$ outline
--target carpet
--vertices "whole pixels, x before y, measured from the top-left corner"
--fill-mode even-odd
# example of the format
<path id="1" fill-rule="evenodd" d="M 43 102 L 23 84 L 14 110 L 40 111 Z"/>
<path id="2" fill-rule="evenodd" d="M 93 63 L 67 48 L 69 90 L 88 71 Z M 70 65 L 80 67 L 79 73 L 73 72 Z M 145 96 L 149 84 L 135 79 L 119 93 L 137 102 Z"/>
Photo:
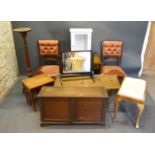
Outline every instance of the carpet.
<path id="1" fill-rule="evenodd" d="M 8 95 L 0 106 L 0 132 L 9 133 L 64 133 L 136 133 L 155 132 L 155 103 L 150 95 L 147 92 L 146 101 L 146 106 L 140 121 L 140 128 L 136 129 L 133 127 L 132 120 L 135 120 L 137 112 L 137 110 L 134 104 L 133 103 L 125 102 L 121 102 L 120 107 L 120 111 L 117 118 L 116 122 L 112 122 L 113 108 L 113 98 L 114 96 L 111 97 L 109 101 L 109 109 L 107 113 L 106 114 L 106 126 L 98 125 L 51 125 L 43 127 L 40 127 L 40 119 L 39 104 L 37 104 L 37 112 L 33 112 L 31 107 L 26 101 L 25 97 L 22 93 L 22 87 L 21 80 L 24 78 L 22 77 L 21 76 L 17 83 Z"/>

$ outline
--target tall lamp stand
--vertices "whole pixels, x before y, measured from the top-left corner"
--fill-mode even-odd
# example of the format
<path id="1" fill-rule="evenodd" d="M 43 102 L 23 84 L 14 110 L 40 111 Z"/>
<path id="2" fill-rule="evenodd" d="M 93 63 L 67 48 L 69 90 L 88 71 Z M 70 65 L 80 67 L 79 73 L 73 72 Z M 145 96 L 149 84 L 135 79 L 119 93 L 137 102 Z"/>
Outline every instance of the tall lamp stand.
<path id="1" fill-rule="evenodd" d="M 31 77 L 32 75 L 32 69 L 30 59 L 28 47 L 26 37 L 28 32 L 32 31 L 32 29 L 30 28 L 24 27 L 26 28 L 18 28 L 14 29 L 15 32 L 19 32 L 22 38 L 22 39 L 24 46 L 25 54 L 26 66 L 26 70 L 28 74 L 28 77 Z"/>

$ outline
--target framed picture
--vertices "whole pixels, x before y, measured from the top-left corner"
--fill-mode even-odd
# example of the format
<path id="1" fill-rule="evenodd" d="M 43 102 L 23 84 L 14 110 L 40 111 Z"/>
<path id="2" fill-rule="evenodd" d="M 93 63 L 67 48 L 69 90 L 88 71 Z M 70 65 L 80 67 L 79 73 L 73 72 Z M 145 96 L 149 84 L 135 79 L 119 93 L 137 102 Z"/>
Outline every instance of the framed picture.
<path id="1" fill-rule="evenodd" d="M 61 59 L 62 59 L 61 74 L 65 76 L 66 75 L 71 75 L 88 74 L 92 74 L 92 51 L 90 50 L 83 50 L 81 51 L 72 51 L 62 52 Z"/>

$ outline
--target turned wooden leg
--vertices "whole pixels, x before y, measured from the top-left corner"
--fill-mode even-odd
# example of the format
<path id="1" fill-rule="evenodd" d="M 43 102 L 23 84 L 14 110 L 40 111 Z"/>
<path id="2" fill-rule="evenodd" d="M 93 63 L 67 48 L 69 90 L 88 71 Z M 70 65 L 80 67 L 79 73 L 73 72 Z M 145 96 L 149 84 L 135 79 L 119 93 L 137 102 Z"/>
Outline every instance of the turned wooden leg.
<path id="1" fill-rule="evenodd" d="M 33 92 L 29 90 L 30 101 L 32 106 L 33 110 L 36 111 L 36 108 L 33 95 Z"/>
<path id="2" fill-rule="evenodd" d="M 24 83 L 23 86 L 22 92 L 24 95 L 26 90 L 25 89 Z"/>
<path id="3" fill-rule="evenodd" d="M 27 102 L 27 103 L 31 105 L 31 99 L 30 94 L 28 89 L 25 89 L 25 94 Z"/>
<path id="4" fill-rule="evenodd" d="M 28 104 L 31 104 L 30 96 L 28 91 L 26 90 L 25 89 L 25 93 L 26 99 Z"/>
<path id="5" fill-rule="evenodd" d="M 117 94 L 114 100 L 114 114 L 112 120 L 113 121 L 115 121 L 116 117 L 116 113 L 118 112 L 119 103 L 121 100 L 119 96 Z"/>
<path id="6" fill-rule="evenodd" d="M 141 116 L 144 109 L 144 104 L 137 104 L 137 106 L 139 110 L 139 111 L 135 125 L 135 128 L 139 128 L 139 121 Z"/>
<path id="7" fill-rule="evenodd" d="M 23 85 L 23 94 L 25 95 L 27 103 L 30 104 L 31 104 L 29 92 L 27 88 Z"/>

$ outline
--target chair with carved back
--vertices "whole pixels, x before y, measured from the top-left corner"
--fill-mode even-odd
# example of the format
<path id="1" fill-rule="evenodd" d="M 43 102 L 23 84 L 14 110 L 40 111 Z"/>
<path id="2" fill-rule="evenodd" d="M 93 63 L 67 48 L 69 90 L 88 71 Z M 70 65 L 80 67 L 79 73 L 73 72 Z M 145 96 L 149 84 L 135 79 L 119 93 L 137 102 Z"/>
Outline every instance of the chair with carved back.
<path id="1" fill-rule="evenodd" d="M 60 52 L 60 44 L 59 40 L 38 40 L 38 47 L 40 59 L 41 60 L 40 62 L 44 61 L 44 64 L 45 65 L 43 65 L 37 70 L 35 74 L 40 74 L 44 73 L 48 74 L 52 76 L 57 76 L 60 72 L 59 60 Z M 56 64 L 49 65 L 45 64 L 46 61 L 56 61 Z"/>
<path id="2" fill-rule="evenodd" d="M 103 65 L 101 71 L 102 74 L 108 74 L 117 75 L 120 80 L 122 80 L 126 75 L 125 71 L 122 69 L 120 65 L 122 57 L 123 47 L 123 42 L 121 41 L 103 41 L 102 44 L 102 59 Z M 116 63 L 116 65 L 106 65 L 106 63 L 105 63 L 107 59 L 111 59 L 115 61 Z"/>

